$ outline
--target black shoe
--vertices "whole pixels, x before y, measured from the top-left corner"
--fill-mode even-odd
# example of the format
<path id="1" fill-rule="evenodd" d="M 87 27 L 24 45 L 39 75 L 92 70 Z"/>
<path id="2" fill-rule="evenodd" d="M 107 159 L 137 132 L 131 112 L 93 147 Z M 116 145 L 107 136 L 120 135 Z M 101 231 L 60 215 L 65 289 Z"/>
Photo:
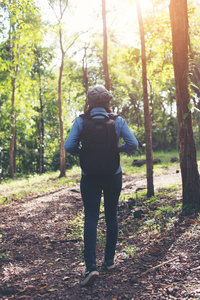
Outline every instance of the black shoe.
<path id="1" fill-rule="evenodd" d="M 111 270 L 115 268 L 116 266 L 114 260 L 110 259 L 112 260 L 105 261 L 104 260 L 103 265 L 107 270 Z"/>
<path id="2" fill-rule="evenodd" d="M 87 286 L 92 285 L 97 278 L 98 278 L 99 274 L 95 265 L 91 266 L 90 268 L 86 269 L 85 276 L 82 282 L 81 283 L 82 286 Z"/>

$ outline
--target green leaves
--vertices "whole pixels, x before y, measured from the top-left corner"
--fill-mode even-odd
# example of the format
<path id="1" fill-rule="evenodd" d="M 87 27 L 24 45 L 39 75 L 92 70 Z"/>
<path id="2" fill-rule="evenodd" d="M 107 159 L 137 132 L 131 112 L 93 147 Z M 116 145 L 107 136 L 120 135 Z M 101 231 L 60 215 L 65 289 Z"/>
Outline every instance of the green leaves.
<path id="1" fill-rule="evenodd" d="M 188 105 L 189 112 L 190 110 L 191 112 L 193 108 L 193 104 L 190 102 Z"/>
<path id="2" fill-rule="evenodd" d="M 188 112 L 183 115 L 183 119 L 185 120 L 188 116 L 189 114 L 193 112 L 195 108 L 193 104 L 191 102 L 188 104 L 188 108 L 189 112 Z"/>

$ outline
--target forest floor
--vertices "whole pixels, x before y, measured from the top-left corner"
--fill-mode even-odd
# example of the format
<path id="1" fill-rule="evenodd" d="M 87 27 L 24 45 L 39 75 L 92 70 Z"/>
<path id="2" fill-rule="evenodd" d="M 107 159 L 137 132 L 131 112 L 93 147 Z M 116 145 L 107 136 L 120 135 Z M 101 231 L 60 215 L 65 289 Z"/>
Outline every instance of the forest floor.
<path id="1" fill-rule="evenodd" d="M 1 273 L 0 284 L 0 299 L 82 299 L 108 299 L 112 300 L 129 299 L 200 299 L 200 219 L 199 215 L 181 216 L 181 176 L 175 167 L 170 167 L 154 177 L 155 195 L 150 201 L 145 198 L 146 177 L 141 175 L 135 176 L 123 176 L 123 189 L 118 211 L 119 227 L 119 236 L 116 254 L 116 269 L 108 272 L 101 266 L 105 241 L 105 228 L 103 211 L 101 211 L 98 228 L 97 263 L 100 275 L 93 286 L 82 289 L 80 285 L 85 269 L 83 259 L 83 214 L 82 203 L 79 186 L 70 187 L 64 187 L 46 194 L 30 195 L 19 200 L 15 199 L 6 204 L 0 206 L 0 269 Z"/>

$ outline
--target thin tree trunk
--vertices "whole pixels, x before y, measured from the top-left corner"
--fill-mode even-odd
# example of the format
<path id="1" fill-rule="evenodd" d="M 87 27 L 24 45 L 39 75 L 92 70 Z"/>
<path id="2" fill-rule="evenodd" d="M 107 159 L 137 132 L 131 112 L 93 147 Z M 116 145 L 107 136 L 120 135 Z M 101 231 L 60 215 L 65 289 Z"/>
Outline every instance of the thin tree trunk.
<path id="1" fill-rule="evenodd" d="M 87 103 L 87 94 L 89 85 L 88 84 L 88 79 L 87 64 L 87 47 L 84 48 L 85 51 L 82 61 L 83 78 L 84 79 L 85 91 L 86 96 L 85 101 L 85 105 L 84 110 L 85 112 L 88 106 Z"/>
<path id="2" fill-rule="evenodd" d="M 61 61 L 59 77 L 58 86 L 58 99 L 59 113 L 60 131 L 60 173 L 59 177 L 64 177 L 66 173 L 65 161 L 65 157 L 64 140 L 64 132 L 63 127 L 62 108 L 62 77 L 63 73 L 64 61 L 65 52 L 63 51 L 62 42 L 62 31 L 60 28 L 59 32 L 60 36 L 60 43 L 62 58 L 61 56 Z"/>
<path id="3" fill-rule="evenodd" d="M 103 39 L 104 43 L 103 52 L 103 64 L 105 80 L 105 86 L 107 90 L 110 90 L 110 79 L 108 63 L 107 50 L 107 33 L 106 16 L 106 7 L 105 0 L 102 0 L 102 8 L 103 26 Z"/>
<path id="4" fill-rule="evenodd" d="M 11 137 L 10 141 L 9 158 L 9 172 L 10 178 L 12 178 L 14 177 L 15 169 L 15 154 L 14 156 L 15 150 L 14 152 L 15 146 L 15 113 L 14 109 L 15 101 L 15 88 L 16 90 L 15 84 L 16 80 L 14 77 L 12 80 L 12 101 L 11 99 L 12 105 L 12 110 L 11 115 L 12 113 L 11 126 Z"/>
<path id="5" fill-rule="evenodd" d="M 39 94 L 40 101 L 39 118 L 39 174 L 42 174 L 44 171 L 44 127 L 43 110 L 42 94 L 41 85 L 41 81 L 40 68 L 39 71 L 39 90 L 40 96 Z"/>
<path id="6" fill-rule="evenodd" d="M 16 80 L 18 69 L 18 65 L 15 65 L 14 59 L 16 54 L 14 54 L 14 50 L 15 46 L 13 36 L 15 29 L 14 24 L 10 24 L 9 36 L 9 40 L 10 56 L 10 60 L 11 64 L 10 71 L 12 75 L 11 84 L 12 89 L 11 104 L 11 135 L 10 139 L 9 158 L 9 172 L 10 178 L 13 178 L 15 173 L 15 157 L 16 131 L 16 125 L 15 106 L 15 100 L 16 84 Z"/>
<path id="7" fill-rule="evenodd" d="M 65 165 L 66 161 L 65 157 L 64 140 L 63 120 L 62 117 L 62 79 L 64 64 L 64 60 L 66 52 L 73 44 L 75 41 L 64 51 L 63 46 L 62 27 L 62 19 L 66 10 L 68 6 L 68 0 L 59 0 L 59 6 L 60 14 L 58 18 L 57 15 L 53 7 L 53 2 L 49 0 L 49 4 L 54 11 L 58 21 L 59 27 L 60 25 L 59 33 L 60 43 L 61 57 L 61 61 L 59 77 L 58 84 L 58 101 L 59 113 L 60 133 L 60 173 L 59 177 L 64 177 L 66 174 L 66 169 Z"/>
<path id="8" fill-rule="evenodd" d="M 87 64 L 87 47 L 84 48 L 85 51 L 84 56 L 82 60 L 82 64 L 83 76 L 84 80 L 85 90 L 86 95 L 87 95 L 88 89 L 88 79 Z"/>
<path id="9" fill-rule="evenodd" d="M 173 60 L 175 80 L 176 94 L 177 111 L 178 125 L 179 147 L 180 165 L 181 169 L 182 181 L 183 203 L 183 209 L 200 209 L 200 183 L 196 155 L 196 147 L 193 134 L 191 113 L 188 106 L 190 102 L 190 96 L 188 92 L 189 74 L 188 69 L 188 48 L 189 44 L 188 33 L 188 23 L 187 4 L 187 0 L 171 0 L 169 5 L 171 23 L 173 51 Z"/>
<path id="10" fill-rule="evenodd" d="M 141 46 L 142 60 L 142 72 L 143 92 L 144 114 L 145 135 L 146 145 L 146 161 L 147 183 L 147 197 L 150 197 L 154 195 L 153 173 L 153 162 L 152 143 L 151 122 L 151 117 L 149 111 L 148 95 L 147 86 L 147 79 L 146 62 L 145 41 L 143 22 L 141 11 L 140 2 L 139 0 L 136 0 L 138 19 L 140 31 Z"/>

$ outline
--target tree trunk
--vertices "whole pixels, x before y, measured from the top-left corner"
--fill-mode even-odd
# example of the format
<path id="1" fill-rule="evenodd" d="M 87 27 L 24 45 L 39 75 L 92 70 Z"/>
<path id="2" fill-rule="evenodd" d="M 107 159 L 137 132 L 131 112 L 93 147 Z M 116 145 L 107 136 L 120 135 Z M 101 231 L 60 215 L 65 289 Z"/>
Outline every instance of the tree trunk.
<path id="1" fill-rule="evenodd" d="M 11 119 L 11 137 L 10 141 L 9 156 L 9 172 L 10 178 L 12 178 L 14 177 L 15 169 L 15 150 L 14 152 L 15 146 L 15 129 L 16 131 L 15 124 L 15 113 L 14 109 L 15 101 L 15 88 L 16 90 L 15 84 L 16 80 L 14 77 L 12 80 L 12 101 L 11 99 L 12 105 L 12 110 L 11 115 L 12 113 Z"/>
<path id="2" fill-rule="evenodd" d="M 13 36 L 15 31 L 15 24 L 11 24 L 10 20 L 9 37 L 10 61 L 11 65 L 10 67 L 12 95 L 11 98 L 11 135 L 10 139 L 9 156 L 9 172 L 10 178 L 14 178 L 15 168 L 15 143 L 16 125 L 15 106 L 15 99 L 16 83 L 16 79 L 18 68 L 14 61 L 15 57 L 14 50 L 15 47 L 14 40 Z M 11 4 L 11 1 L 8 2 Z"/>
<path id="3" fill-rule="evenodd" d="M 65 157 L 64 140 L 63 120 L 62 117 L 62 78 L 64 65 L 64 61 L 65 55 L 67 50 L 64 51 L 63 46 L 62 25 L 62 20 L 64 16 L 64 14 L 68 6 L 68 0 L 60 0 L 58 1 L 59 5 L 60 16 L 58 18 L 56 12 L 55 14 L 57 18 L 59 26 L 59 36 L 60 42 L 61 58 L 61 62 L 59 75 L 58 86 L 58 101 L 59 113 L 60 133 L 60 173 L 59 177 L 64 177 L 66 174 L 66 169 L 65 165 L 66 161 Z M 57 2 L 55 0 L 55 2 L 49 0 L 49 3 L 54 11 L 53 4 Z M 68 47 L 68 49 L 72 46 L 75 40 L 74 40 L 72 44 Z"/>
<path id="4" fill-rule="evenodd" d="M 89 87 L 88 83 L 88 79 L 87 64 L 87 47 L 84 48 L 85 51 L 84 56 L 82 60 L 82 64 L 83 76 L 85 88 L 85 92 L 86 96 L 85 99 L 85 103 L 84 112 L 86 112 L 88 106 L 87 103 L 87 99 L 88 85 Z"/>
<path id="5" fill-rule="evenodd" d="M 146 62 L 145 41 L 143 22 L 141 11 L 140 2 L 139 0 L 136 0 L 138 19 L 140 31 L 141 46 L 142 62 L 142 72 L 143 92 L 144 114 L 145 135 L 146 145 L 146 161 L 147 183 L 147 197 L 150 197 L 154 195 L 153 173 L 153 162 L 152 143 L 151 122 L 151 117 L 149 111 L 148 95 L 147 86 L 147 79 Z"/>
<path id="6" fill-rule="evenodd" d="M 85 90 L 86 95 L 87 95 L 88 89 L 88 79 L 87 64 L 87 47 L 84 48 L 85 51 L 84 56 L 82 60 L 82 67 L 84 80 Z"/>
<path id="7" fill-rule="evenodd" d="M 39 97 L 40 101 L 39 116 L 39 174 L 45 173 L 44 172 L 44 125 L 43 110 L 42 93 L 41 84 L 41 80 L 40 67 L 39 70 Z"/>
<path id="8" fill-rule="evenodd" d="M 63 127 L 62 108 L 62 77 L 63 73 L 64 61 L 65 52 L 63 51 L 62 44 L 62 31 L 60 28 L 59 34 L 60 32 L 60 37 L 61 55 L 62 53 L 61 62 L 60 71 L 59 75 L 58 88 L 58 99 L 59 113 L 60 131 L 60 173 L 59 177 L 64 177 L 66 173 L 65 161 L 65 157 L 64 140 L 64 132 Z"/>
<path id="9" fill-rule="evenodd" d="M 102 8 L 103 26 L 103 39 L 104 43 L 103 54 L 103 65 L 105 80 L 105 86 L 107 90 L 110 90 L 110 79 L 108 63 L 107 52 L 107 33 L 106 16 L 106 7 L 105 0 L 102 0 Z"/>
<path id="10" fill-rule="evenodd" d="M 188 47 L 189 43 L 188 34 L 188 23 L 187 4 L 187 0 L 171 0 L 169 6 L 171 23 L 172 33 L 173 55 L 173 60 L 176 92 L 177 114 L 178 124 L 179 146 L 180 165 L 181 169 L 182 181 L 183 205 L 183 209 L 189 209 L 194 210 L 200 209 L 200 183 L 196 155 L 196 147 L 193 134 L 191 113 L 188 106 L 190 102 L 190 96 L 188 90 L 189 79 L 188 68 Z"/>

